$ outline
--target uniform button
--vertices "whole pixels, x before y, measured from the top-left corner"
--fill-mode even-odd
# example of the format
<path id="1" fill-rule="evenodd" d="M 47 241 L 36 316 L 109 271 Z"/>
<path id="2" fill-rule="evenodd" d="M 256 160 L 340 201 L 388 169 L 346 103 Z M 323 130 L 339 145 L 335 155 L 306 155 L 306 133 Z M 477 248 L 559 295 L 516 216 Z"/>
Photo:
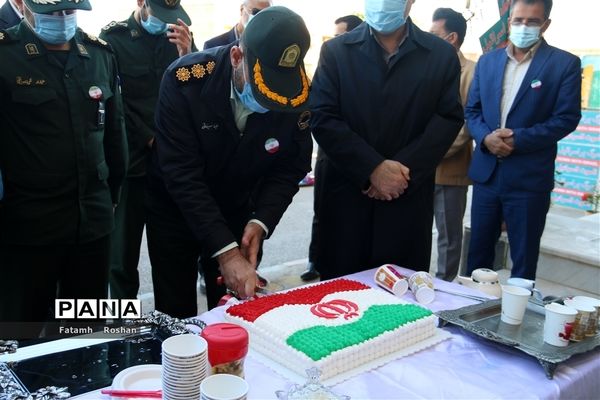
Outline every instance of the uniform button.
<path id="1" fill-rule="evenodd" d="M 65 72 L 65 76 L 64 74 L 65 78 L 70 78 L 70 74 L 66 73 Z"/>

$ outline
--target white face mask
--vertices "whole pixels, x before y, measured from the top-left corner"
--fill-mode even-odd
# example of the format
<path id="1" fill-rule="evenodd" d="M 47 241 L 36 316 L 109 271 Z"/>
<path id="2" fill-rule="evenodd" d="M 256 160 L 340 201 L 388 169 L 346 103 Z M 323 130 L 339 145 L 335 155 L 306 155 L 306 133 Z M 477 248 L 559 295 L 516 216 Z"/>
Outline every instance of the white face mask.
<path id="1" fill-rule="evenodd" d="M 376 31 L 385 34 L 393 32 L 403 26 L 406 22 L 406 17 L 405 12 L 408 0 L 365 0 L 365 19 L 368 25 Z"/>

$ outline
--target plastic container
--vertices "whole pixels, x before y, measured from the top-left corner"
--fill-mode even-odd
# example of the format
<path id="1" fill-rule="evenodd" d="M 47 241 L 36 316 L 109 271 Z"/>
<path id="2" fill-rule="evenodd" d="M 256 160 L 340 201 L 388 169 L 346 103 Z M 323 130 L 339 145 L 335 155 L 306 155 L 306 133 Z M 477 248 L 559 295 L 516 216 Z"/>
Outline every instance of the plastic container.
<path id="1" fill-rule="evenodd" d="M 217 374 L 224 373 L 244 377 L 244 360 L 248 350 L 248 333 L 244 328 L 234 324 L 226 323 L 219 323 L 210 325 L 203 329 L 201 336 L 208 342 L 208 359 L 211 366 L 211 374 Z"/>

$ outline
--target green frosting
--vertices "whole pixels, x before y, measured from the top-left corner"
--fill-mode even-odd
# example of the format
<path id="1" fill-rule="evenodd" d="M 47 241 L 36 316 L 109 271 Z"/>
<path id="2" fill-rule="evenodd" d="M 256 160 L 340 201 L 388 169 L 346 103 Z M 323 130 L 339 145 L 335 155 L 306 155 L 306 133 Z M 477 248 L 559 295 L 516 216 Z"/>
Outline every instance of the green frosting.
<path id="1" fill-rule="evenodd" d="M 431 315 L 431 311 L 412 304 L 391 304 L 387 305 L 374 305 L 365 311 L 362 318 L 347 324 L 336 326 L 316 326 L 298 331 L 287 338 L 286 343 L 295 349 L 305 354 L 313 360 L 317 361 L 339 350 L 358 344 L 409 323 Z"/>

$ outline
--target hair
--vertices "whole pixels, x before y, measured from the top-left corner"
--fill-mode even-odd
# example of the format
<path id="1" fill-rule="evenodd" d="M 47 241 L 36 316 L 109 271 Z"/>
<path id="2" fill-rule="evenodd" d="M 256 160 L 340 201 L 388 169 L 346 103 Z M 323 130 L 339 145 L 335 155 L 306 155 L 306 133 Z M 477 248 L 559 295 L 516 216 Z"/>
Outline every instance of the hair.
<path id="1" fill-rule="evenodd" d="M 544 7 L 544 16 L 546 20 L 549 19 L 550 15 L 553 5 L 553 0 L 512 0 L 511 3 L 511 12 L 512 14 L 512 9 L 516 3 L 520 1 L 530 5 L 538 3 L 543 3 Z"/>
<path id="2" fill-rule="evenodd" d="M 361 18 L 355 15 L 346 15 L 335 20 L 335 24 L 346 23 L 348 32 L 354 29 L 362 23 L 363 21 Z"/>
<path id="3" fill-rule="evenodd" d="M 445 30 L 449 33 L 456 33 L 458 37 L 458 46 L 460 47 L 463 43 L 466 33 L 467 29 L 467 25 L 466 20 L 463 15 L 457 12 L 450 8 L 439 8 L 434 11 L 432 21 L 444 20 Z"/>

